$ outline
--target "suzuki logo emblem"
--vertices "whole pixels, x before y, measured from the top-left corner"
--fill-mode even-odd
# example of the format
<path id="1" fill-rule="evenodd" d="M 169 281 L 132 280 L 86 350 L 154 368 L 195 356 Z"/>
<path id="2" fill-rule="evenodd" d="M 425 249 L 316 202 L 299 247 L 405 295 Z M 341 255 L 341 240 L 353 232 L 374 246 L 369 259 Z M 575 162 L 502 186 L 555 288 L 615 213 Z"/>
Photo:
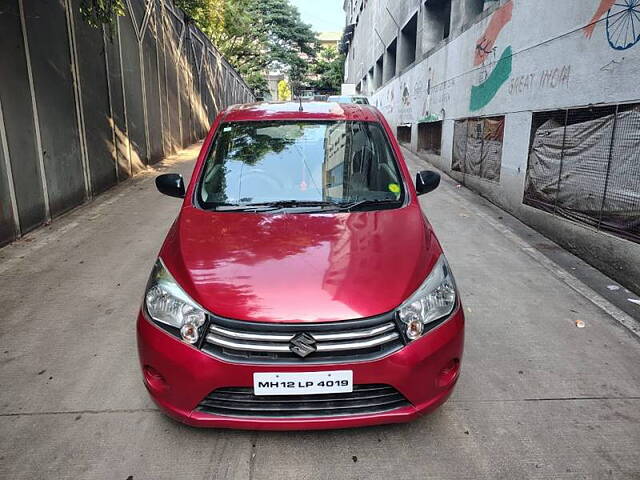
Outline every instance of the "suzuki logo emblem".
<path id="1" fill-rule="evenodd" d="M 299 333 L 292 338 L 289 343 L 289 347 L 290 351 L 303 358 L 313 353 L 317 350 L 316 341 L 310 334 L 306 333 Z"/>

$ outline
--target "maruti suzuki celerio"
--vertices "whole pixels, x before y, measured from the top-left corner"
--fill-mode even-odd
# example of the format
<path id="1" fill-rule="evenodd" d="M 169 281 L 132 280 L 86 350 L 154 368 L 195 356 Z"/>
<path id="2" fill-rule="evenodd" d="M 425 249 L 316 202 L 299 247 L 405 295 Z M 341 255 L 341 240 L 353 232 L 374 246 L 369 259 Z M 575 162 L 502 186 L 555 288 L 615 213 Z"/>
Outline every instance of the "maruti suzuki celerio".
<path id="1" fill-rule="evenodd" d="M 314 429 L 349 427 L 408 421 L 441 405 L 450 396 L 459 374 L 463 349 L 464 315 L 452 273 L 433 230 L 420 208 L 417 196 L 437 188 L 440 178 L 436 172 L 418 172 L 414 186 L 397 142 L 383 116 L 373 106 L 330 103 L 265 103 L 231 107 L 219 114 L 204 143 L 187 189 L 180 174 L 164 174 L 155 179 L 160 192 L 184 199 L 180 213 L 170 229 L 151 274 L 137 322 L 139 355 L 145 385 L 156 404 L 167 414 L 192 426 L 260 429 Z"/>

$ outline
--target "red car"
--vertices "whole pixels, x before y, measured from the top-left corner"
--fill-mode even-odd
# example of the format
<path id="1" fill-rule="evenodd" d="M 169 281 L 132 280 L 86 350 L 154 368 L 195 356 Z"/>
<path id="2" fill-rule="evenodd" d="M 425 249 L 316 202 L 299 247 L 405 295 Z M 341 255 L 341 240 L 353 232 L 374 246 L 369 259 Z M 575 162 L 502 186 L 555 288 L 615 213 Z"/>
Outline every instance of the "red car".
<path id="1" fill-rule="evenodd" d="M 463 349 L 464 315 L 452 273 L 433 230 L 421 210 L 417 196 L 437 188 L 440 178 L 436 172 L 418 172 L 415 188 L 398 144 L 383 116 L 372 106 L 329 103 L 266 104 L 236 106 L 219 114 L 204 143 L 187 189 L 180 174 L 160 175 L 155 181 L 160 192 L 184 199 L 180 213 L 168 233 L 150 277 L 137 323 L 139 354 L 145 384 L 156 404 L 171 417 L 192 426 L 258 429 L 316 429 L 350 427 L 408 421 L 441 405 L 451 394 L 459 374 Z"/>

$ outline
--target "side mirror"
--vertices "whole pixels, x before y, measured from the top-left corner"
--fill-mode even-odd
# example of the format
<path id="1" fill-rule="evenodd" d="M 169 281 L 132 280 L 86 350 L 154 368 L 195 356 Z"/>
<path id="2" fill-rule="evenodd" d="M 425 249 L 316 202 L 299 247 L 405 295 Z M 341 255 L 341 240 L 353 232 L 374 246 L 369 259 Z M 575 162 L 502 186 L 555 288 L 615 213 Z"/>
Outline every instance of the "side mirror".
<path id="1" fill-rule="evenodd" d="M 418 195 L 426 194 L 434 190 L 439 186 L 441 178 L 439 174 L 433 171 L 427 170 L 423 170 L 425 171 L 418 172 L 416 176 L 416 191 Z"/>
<path id="2" fill-rule="evenodd" d="M 157 189 L 162 193 L 171 197 L 184 198 L 185 196 L 185 187 L 183 177 L 179 174 L 172 173 L 168 174 L 163 174 L 156 177 L 155 181 Z"/>

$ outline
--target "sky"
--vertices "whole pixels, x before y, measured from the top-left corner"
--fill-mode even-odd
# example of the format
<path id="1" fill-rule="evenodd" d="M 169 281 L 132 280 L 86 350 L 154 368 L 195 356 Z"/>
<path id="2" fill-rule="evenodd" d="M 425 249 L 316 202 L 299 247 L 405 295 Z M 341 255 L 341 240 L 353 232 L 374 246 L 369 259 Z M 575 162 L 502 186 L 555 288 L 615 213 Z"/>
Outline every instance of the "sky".
<path id="1" fill-rule="evenodd" d="M 317 32 L 341 32 L 345 24 L 345 15 L 342 9 L 344 0 L 290 0 L 291 3 L 297 7 L 304 22 L 312 25 L 313 30 Z"/>

